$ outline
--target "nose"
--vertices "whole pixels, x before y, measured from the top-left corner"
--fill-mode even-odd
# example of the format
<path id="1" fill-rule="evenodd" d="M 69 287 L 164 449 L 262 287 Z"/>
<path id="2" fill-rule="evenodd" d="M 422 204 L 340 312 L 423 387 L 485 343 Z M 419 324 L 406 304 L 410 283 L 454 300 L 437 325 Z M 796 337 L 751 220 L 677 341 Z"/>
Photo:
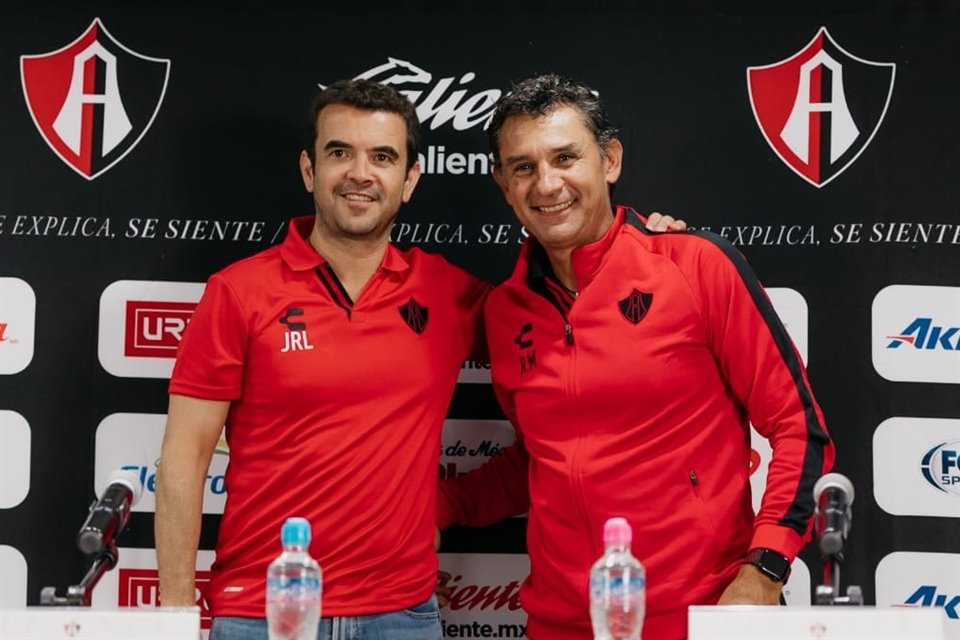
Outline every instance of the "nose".
<path id="1" fill-rule="evenodd" d="M 363 154 L 356 154 L 347 168 L 347 178 L 354 182 L 363 184 L 371 181 L 371 165 L 368 158 Z"/>
<path id="2" fill-rule="evenodd" d="M 545 163 L 545 164 L 538 167 L 535 187 L 539 195 L 548 196 L 557 192 L 562 186 L 562 182 L 559 172 L 553 167 Z"/>

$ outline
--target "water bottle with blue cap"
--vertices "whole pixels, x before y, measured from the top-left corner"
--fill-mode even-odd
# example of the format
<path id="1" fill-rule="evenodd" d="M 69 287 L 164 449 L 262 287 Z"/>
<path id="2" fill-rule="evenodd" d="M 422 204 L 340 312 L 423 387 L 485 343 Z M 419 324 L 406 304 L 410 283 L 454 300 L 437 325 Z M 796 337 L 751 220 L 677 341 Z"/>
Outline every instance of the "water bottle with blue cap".
<path id="1" fill-rule="evenodd" d="M 282 553 L 270 564 L 267 572 L 266 613 L 270 640 L 316 640 L 321 610 L 322 580 L 321 568 L 308 552 L 311 535 L 310 523 L 304 518 L 291 516 L 284 523 L 281 530 Z"/>

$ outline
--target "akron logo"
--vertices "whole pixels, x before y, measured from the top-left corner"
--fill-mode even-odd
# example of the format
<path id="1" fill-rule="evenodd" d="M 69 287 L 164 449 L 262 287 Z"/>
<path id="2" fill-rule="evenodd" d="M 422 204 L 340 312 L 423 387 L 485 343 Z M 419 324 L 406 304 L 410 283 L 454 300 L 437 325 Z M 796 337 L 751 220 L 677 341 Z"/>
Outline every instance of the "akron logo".
<path id="1" fill-rule="evenodd" d="M 21 56 L 21 80 L 28 109 L 37 128 L 51 149 L 72 169 L 88 180 L 98 177 L 123 159 L 146 134 L 161 106 L 169 77 L 170 60 L 149 57 L 133 51 L 116 40 L 97 18 L 76 40 L 57 50 L 46 53 Z"/>
<path id="2" fill-rule="evenodd" d="M 869 61 L 847 52 L 832 37 L 824 26 L 801 51 L 770 65 L 747 67 L 747 82 L 750 101 L 755 118 L 767 142 L 782 161 L 803 179 L 819 189 L 837 177 L 853 163 L 867 147 L 879 129 L 888 108 L 894 85 L 895 64 Z"/>

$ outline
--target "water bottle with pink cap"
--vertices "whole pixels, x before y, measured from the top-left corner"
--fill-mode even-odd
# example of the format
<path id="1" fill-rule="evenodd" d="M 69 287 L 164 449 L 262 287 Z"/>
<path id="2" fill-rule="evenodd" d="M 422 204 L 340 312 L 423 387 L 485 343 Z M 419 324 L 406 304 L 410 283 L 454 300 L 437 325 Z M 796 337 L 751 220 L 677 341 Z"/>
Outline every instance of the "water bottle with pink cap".
<path id="1" fill-rule="evenodd" d="M 602 557 L 593 565 L 590 575 L 590 613 L 595 640 L 639 640 L 642 627 L 645 607 L 645 571 L 642 565 L 631 553 L 632 530 L 626 519 L 616 516 L 605 523 L 603 535 L 605 551 Z"/>

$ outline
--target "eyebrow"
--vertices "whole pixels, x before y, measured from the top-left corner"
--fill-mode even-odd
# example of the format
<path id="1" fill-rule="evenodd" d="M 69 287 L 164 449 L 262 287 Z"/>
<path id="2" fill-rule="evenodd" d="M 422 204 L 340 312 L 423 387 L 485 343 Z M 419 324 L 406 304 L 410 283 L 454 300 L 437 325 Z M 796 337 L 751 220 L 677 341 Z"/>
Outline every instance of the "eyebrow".
<path id="1" fill-rule="evenodd" d="M 570 143 L 565 145 L 551 149 L 551 154 L 556 155 L 562 153 L 579 153 L 581 148 L 579 144 L 575 143 Z M 529 160 L 529 156 L 525 155 L 514 155 L 506 157 L 504 164 L 511 166 L 520 162 Z"/>

